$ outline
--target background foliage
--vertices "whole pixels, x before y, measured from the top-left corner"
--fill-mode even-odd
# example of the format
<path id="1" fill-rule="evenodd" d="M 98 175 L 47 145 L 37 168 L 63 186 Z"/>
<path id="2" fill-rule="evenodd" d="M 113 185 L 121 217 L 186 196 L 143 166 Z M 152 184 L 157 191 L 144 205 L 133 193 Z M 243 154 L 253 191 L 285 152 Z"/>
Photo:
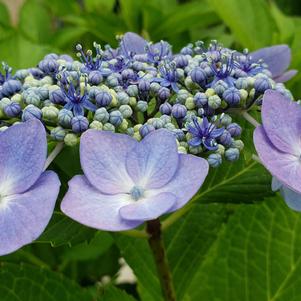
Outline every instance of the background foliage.
<path id="1" fill-rule="evenodd" d="M 245 155 L 239 162 L 228 164 L 211 171 L 190 210 L 183 208 L 188 212 L 165 231 L 165 239 L 178 299 L 185 301 L 213 300 L 230 301 L 252 300 L 263 301 L 301 300 L 300 278 L 301 268 L 301 224 L 300 215 L 289 210 L 280 198 L 270 191 L 270 176 L 259 164 L 252 161 L 251 155 L 254 151 L 252 144 L 252 127 L 246 124 L 244 134 L 246 144 Z M 104 44 L 116 45 L 115 35 L 130 31 L 134 31 L 153 41 L 168 40 L 176 51 L 189 42 L 216 39 L 225 45 L 239 50 L 246 47 L 253 50 L 274 44 L 287 43 L 292 49 L 292 67 L 301 71 L 301 12 L 299 1 L 233 0 L 196 0 L 188 1 L 166 0 L 84 0 L 80 1 L 64 0 L 26 0 L 21 8 L 17 20 L 17 24 L 13 24 L 5 3 L 0 3 L 0 58 L 15 68 L 34 66 L 47 52 L 74 53 L 74 45 L 79 41 L 89 48 L 94 40 Z M 146 241 L 117 234 L 98 232 L 84 227 L 64 216 L 57 209 L 49 226 L 35 244 L 26 247 L 11 255 L 0 258 L 0 301 L 31 300 L 81 300 L 132 301 L 137 299 L 144 301 L 161 301 L 161 296 L 153 260 L 148 250 Z M 58 172 L 63 181 L 62 194 L 66 188 L 67 182 L 73 175 L 81 172 L 78 163 L 78 150 L 66 147 L 51 166 Z M 137 285 L 116 283 L 120 257 L 124 257 L 137 276 Z M 301 73 L 287 84 L 297 99 L 301 94 Z M 165 226 L 172 221 L 167 217 Z"/>

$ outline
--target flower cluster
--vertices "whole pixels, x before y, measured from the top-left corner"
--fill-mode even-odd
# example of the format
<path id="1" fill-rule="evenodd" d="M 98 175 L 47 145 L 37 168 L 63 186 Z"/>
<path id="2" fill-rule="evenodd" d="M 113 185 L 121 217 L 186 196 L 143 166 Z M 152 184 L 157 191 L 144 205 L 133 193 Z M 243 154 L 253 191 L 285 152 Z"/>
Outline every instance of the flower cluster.
<path id="1" fill-rule="evenodd" d="M 8 65 L 3 65 L 3 72 L 0 76 L 0 130 L 4 130 L 9 126 L 17 122 L 38 119 L 42 121 L 49 132 L 49 139 L 64 141 L 68 146 L 77 144 L 82 133 L 89 129 L 101 130 L 128 134 L 139 141 L 153 131 L 164 128 L 173 133 L 177 139 L 179 152 L 195 154 L 206 158 L 211 166 L 218 167 L 224 158 L 229 161 L 237 160 L 244 145 L 240 139 L 241 127 L 230 116 L 233 112 L 237 112 L 261 105 L 263 93 L 269 89 L 277 90 L 282 94 L 291 97 L 289 92 L 281 82 L 286 80 L 294 75 L 294 71 L 285 72 L 290 62 L 290 50 L 286 45 L 280 45 L 263 49 L 253 53 L 244 52 L 240 53 L 223 47 L 214 40 L 207 48 L 202 41 L 186 46 L 178 53 L 173 53 L 170 45 L 165 40 L 153 45 L 134 33 L 127 33 L 120 39 L 119 46 L 115 49 L 107 45 L 103 48 L 94 42 L 94 50 L 84 50 L 80 44 L 76 46 L 78 61 L 67 55 L 48 54 L 35 68 L 17 70 L 14 75 Z"/>

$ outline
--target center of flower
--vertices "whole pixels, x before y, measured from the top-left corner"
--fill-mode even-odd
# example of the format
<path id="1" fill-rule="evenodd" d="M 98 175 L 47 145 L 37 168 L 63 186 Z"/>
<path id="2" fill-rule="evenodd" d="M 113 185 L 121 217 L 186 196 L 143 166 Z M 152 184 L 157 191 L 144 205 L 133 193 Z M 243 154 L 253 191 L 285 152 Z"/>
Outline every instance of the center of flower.
<path id="1" fill-rule="evenodd" d="M 144 193 L 144 189 L 142 187 L 138 186 L 135 186 L 131 189 L 130 194 L 132 199 L 136 201 L 137 201 L 141 198 L 143 197 Z"/>

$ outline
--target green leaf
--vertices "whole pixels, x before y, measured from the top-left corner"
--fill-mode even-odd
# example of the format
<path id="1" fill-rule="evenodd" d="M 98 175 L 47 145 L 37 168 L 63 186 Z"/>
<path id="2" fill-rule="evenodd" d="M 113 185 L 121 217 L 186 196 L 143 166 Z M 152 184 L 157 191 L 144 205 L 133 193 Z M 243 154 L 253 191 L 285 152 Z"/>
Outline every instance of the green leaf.
<path id="1" fill-rule="evenodd" d="M 6 5 L 4 3 L 0 3 L 0 24 L 5 27 L 8 27 L 9 26 L 11 21 L 10 22 L 10 17 L 9 12 Z"/>
<path id="2" fill-rule="evenodd" d="M 140 32 L 141 17 L 142 11 L 141 13 L 141 9 L 143 5 L 142 1 L 138 0 L 120 0 L 121 11 L 121 15 L 123 18 L 127 26 L 130 31 Z"/>
<path id="3" fill-rule="evenodd" d="M 134 301 L 136 300 L 125 292 L 113 286 L 108 286 L 110 287 L 105 288 L 104 293 L 101 299 L 103 301 Z"/>
<path id="4" fill-rule="evenodd" d="M 106 12 L 111 12 L 113 9 L 115 4 L 115 0 L 85 0 L 84 3 L 84 5 L 87 11 L 90 12 L 95 12 L 95 11 L 101 14 L 105 13 Z"/>
<path id="5" fill-rule="evenodd" d="M 271 15 L 268 2 L 264 0 L 226 0 L 222 1 L 218 0 L 208 0 L 208 4 L 210 4 L 216 13 L 220 16 L 223 21 L 230 29 L 239 43 L 244 47 L 246 47 L 252 50 L 269 45 L 273 42 L 273 36 L 276 30 L 275 23 Z"/>
<path id="6" fill-rule="evenodd" d="M 180 301 L 196 269 L 204 259 L 204 257 L 210 247 L 215 240 L 217 234 L 231 212 L 228 207 L 220 204 L 208 204 L 210 205 L 195 204 L 188 214 L 183 217 L 169 229 L 164 234 L 167 253 L 175 284 L 176 292 Z M 146 241 L 140 239 L 130 238 L 119 235 L 115 235 L 116 242 L 127 262 L 133 269 L 138 279 L 138 287 L 142 300 L 152 300 L 157 301 L 162 300 L 157 274 L 153 259 Z"/>
<path id="7" fill-rule="evenodd" d="M 231 218 L 197 274 L 192 281 L 186 296 L 190 301 L 208 300 L 239 301 L 243 300 L 272 301 L 296 301 L 301 300 L 301 238 L 300 234 L 301 228 L 301 215 L 289 209 L 281 198 L 276 197 L 259 204 L 253 205 L 242 205 Z"/>
<path id="8" fill-rule="evenodd" d="M 43 5 L 39 2 L 35 0 L 29 0 L 24 3 L 20 12 L 19 23 L 19 27 L 22 33 L 29 39 L 34 42 L 48 44 L 50 44 L 51 32 L 52 32 L 51 23 L 51 18 L 49 13 Z"/>
<path id="9" fill-rule="evenodd" d="M 59 274 L 46 270 L 40 268 L 36 268 L 26 264 L 19 265 L 8 263 L 2 263 L 0 267 L 0 291 L 1 301 L 33 301 L 31 300 L 40 301 L 52 301 L 57 300 L 72 301 L 76 300 L 87 301 L 91 301 L 92 297 L 88 292 Z"/>
<path id="10" fill-rule="evenodd" d="M 55 247 L 66 244 L 71 245 L 69 246 L 86 241 L 92 238 L 95 232 L 95 230 L 82 225 L 76 222 L 64 215 L 60 212 L 55 212 L 49 224 L 46 229 L 43 233 L 36 241 L 38 243 L 49 243 Z"/>

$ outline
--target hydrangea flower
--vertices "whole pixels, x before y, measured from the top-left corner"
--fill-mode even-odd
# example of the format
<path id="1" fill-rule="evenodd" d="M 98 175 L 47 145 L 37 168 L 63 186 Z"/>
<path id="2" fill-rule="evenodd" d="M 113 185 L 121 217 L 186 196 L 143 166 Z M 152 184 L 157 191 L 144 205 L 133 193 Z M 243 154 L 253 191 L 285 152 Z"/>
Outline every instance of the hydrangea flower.
<path id="1" fill-rule="evenodd" d="M 254 143 L 260 159 L 263 165 L 270 171 L 273 176 L 277 178 L 285 189 L 287 188 L 297 193 L 301 193 L 301 183 L 300 179 L 301 175 L 301 142 L 300 138 L 301 132 L 301 106 L 297 103 L 284 96 L 278 92 L 270 90 L 264 93 L 262 108 L 262 125 L 257 127 L 254 133 Z M 285 197 L 288 193 L 283 190 Z M 301 205 L 301 197 L 300 202 Z"/>
<path id="2" fill-rule="evenodd" d="M 134 228 L 146 221 L 155 219 L 163 214 L 174 211 L 185 205 L 198 190 L 202 184 L 208 172 L 208 164 L 206 160 L 192 155 L 178 154 L 176 141 L 173 134 L 166 130 L 160 129 L 149 133 L 140 143 L 131 137 L 126 135 L 102 131 L 88 130 L 81 136 L 80 153 L 81 163 L 84 174 L 75 176 L 69 183 L 69 189 L 62 202 L 61 209 L 68 216 L 81 223 L 94 228 L 111 231 L 119 231 Z"/>
<path id="3" fill-rule="evenodd" d="M 44 167 L 46 159 L 47 151 L 46 133 L 42 123 L 37 120 L 31 120 L 21 124 L 15 125 L 0 133 L 0 243 L 0 255 L 4 255 L 12 252 L 33 241 L 42 233 L 49 221 L 53 212 L 56 200 L 59 192 L 60 182 L 56 174 L 51 171 L 44 171 Z"/>

